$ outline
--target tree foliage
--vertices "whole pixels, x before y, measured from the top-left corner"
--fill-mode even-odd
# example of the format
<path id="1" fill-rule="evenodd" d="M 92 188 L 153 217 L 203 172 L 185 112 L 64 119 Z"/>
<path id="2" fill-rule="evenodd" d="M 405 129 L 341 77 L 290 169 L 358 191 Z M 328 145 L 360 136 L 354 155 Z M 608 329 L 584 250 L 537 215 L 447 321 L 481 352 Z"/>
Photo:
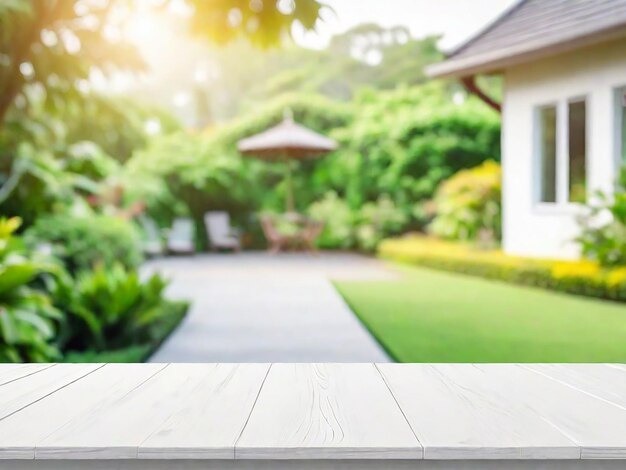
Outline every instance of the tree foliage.
<path id="1" fill-rule="evenodd" d="M 144 180 L 145 188 L 135 186 L 133 197 L 150 201 L 149 206 L 159 218 L 164 219 L 162 208 L 172 208 L 172 201 L 179 201 L 178 210 L 191 213 L 201 226 L 202 213 L 210 209 L 227 210 L 242 219 L 259 210 L 282 210 L 284 204 L 283 169 L 281 165 L 268 163 L 239 155 L 236 149 L 237 141 L 279 122 L 285 108 L 291 108 L 297 121 L 340 142 L 339 150 L 317 160 L 299 162 L 293 178 L 298 209 L 304 212 L 312 203 L 330 198 L 355 213 L 351 220 L 367 218 L 367 214 L 359 212 L 369 204 L 381 204 L 382 213 L 400 212 L 389 219 L 403 223 L 370 223 L 390 233 L 411 226 L 419 227 L 426 221 L 421 205 L 433 196 L 439 183 L 460 169 L 474 166 L 491 157 L 499 155 L 499 125 L 497 116 L 478 101 L 469 98 L 463 105 L 454 104 L 443 84 L 429 84 L 384 92 L 366 91 L 349 103 L 333 102 L 321 96 L 293 94 L 281 97 L 254 111 L 211 131 L 195 135 L 181 133 L 157 139 L 128 162 L 126 178 L 133 181 Z M 386 199 L 394 204 L 392 209 L 387 207 Z M 352 229 L 360 224 L 351 221 Z"/>

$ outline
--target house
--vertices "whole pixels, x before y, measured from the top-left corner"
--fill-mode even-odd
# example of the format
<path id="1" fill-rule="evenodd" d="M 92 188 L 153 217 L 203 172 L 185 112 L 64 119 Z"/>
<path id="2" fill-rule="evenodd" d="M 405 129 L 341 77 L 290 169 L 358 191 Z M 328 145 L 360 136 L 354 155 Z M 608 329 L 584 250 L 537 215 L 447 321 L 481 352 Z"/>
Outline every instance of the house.
<path id="1" fill-rule="evenodd" d="M 516 3 L 486 28 L 451 53 L 444 61 L 428 68 L 429 76 L 460 79 L 467 89 L 483 99 L 491 106 L 500 110 L 500 104 L 482 92 L 475 79 L 478 74 L 502 74 L 504 85 L 502 107 L 503 223 L 503 249 L 510 254 L 540 257 L 577 258 L 580 250 L 574 240 L 578 232 L 577 216 L 598 189 L 608 193 L 613 190 L 620 166 L 626 162 L 626 0 L 523 0 Z"/>

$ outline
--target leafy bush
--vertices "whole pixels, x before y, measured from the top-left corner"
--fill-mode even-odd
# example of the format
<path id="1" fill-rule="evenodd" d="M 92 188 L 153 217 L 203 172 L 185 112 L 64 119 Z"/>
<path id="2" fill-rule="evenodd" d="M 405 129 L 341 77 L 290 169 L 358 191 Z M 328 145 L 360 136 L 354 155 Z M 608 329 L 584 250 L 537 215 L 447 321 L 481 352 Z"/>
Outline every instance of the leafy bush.
<path id="1" fill-rule="evenodd" d="M 545 260 L 508 256 L 499 251 L 489 250 L 481 250 L 466 244 L 448 242 L 422 237 L 408 237 L 397 239 L 389 239 L 382 242 L 378 252 L 381 257 L 443 270 L 467 274 L 519 284 L 544 288 L 574 294 L 613 300 L 626 301 L 626 267 L 607 269 L 592 261 L 567 261 Z"/>
<path id="2" fill-rule="evenodd" d="M 55 324 L 63 315 L 54 307 L 45 293 L 35 290 L 32 286 L 34 280 L 50 267 L 25 255 L 21 239 L 12 235 L 21 223 L 18 218 L 2 219 L 0 221 L 0 362 L 45 362 L 58 359 L 60 355 L 58 349 L 52 344 L 55 336 Z"/>
<path id="3" fill-rule="evenodd" d="M 406 225 L 407 215 L 386 195 L 381 195 L 377 201 L 365 203 L 359 210 L 351 210 L 346 201 L 340 198 L 335 191 L 330 191 L 319 201 L 312 204 L 308 210 L 309 216 L 316 220 L 324 222 L 324 229 L 317 242 L 319 247 L 335 249 L 357 248 L 367 251 L 372 251 L 383 238 L 398 233 Z"/>
<path id="4" fill-rule="evenodd" d="M 64 362 L 85 363 L 133 363 L 142 362 L 146 360 L 157 350 L 160 345 L 178 325 L 184 317 L 188 308 L 188 303 L 179 301 L 166 301 L 162 306 L 161 313 L 151 327 L 150 341 L 139 344 L 108 351 L 96 351 L 92 349 L 81 351 L 70 351 L 65 354 L 63 360 Z"/>
<path id="5" fill-rule="evenodd" d="M 389 196 L 385 195 L 381 195 L 376 202 L 369 202 L 363 205 L 358 215 L 356 231 L 356 236 L 357 246 L 362 249 L 368 251 L 375 250 L 379 242 L 384 238 L 400 232 L 407 222 L 407 217 L 405 213 L 395 205 Z"/>
<path id="6" fill-rule="evenodd" d="M 310 205 L 308 209 L 308 213 L 311 218 L 324 223 L 324 228 L 320 236 L 317 241 L 318 246 L 322 248 L 344 249 L 351 248 L 354 244 L 354 215 L 347 203 L 343 200 L 333 191 L 329 191 L 318 201 Z"/>
<path id="7" fill-rule="evenodd" d="M 139 233 L 135 226 L 129 222 L 120 218 L 103 215 L 94 215 L 76 216 L 68 214 L 47 215 L 38 219 L 35 224 L 27 233 L 27 237 L 31 246 L 35 246 L 40 243 L 51 243 L 53 254 L 63 261 L 68 270 L 73 273 L 83 269 L 91 269 L 99 265 L 110 266 L 116 263 L 120 263 L 129 268 L 138 267 L 142 260 L 141 243 Z"/>
<path id="8" fill-rule="evenodd" d="M 601 265 L 608 266 L 626 265 L 626 169 L 623 169 L 617 186 L 614 195 L 610 197 L 603 193 L 597 193 L 595 204 L 590 205 L 587 213 L 580 217 L 579 221 L 582 230 L 580 235 L 577 239 L 581 246 L 583 254 L 588 258 L 598 261 Z"/>
<path id="9" fill-rule="evenodd" d="M 120 264 L 115 264 L 109 267 L 98 266 L 92 271 L 81 271 L 74 280 L 69 276 L 58 276 L 51 280 L 49 287 L 54 304 L 66 312 L 67 316 L 60 339 L 65 349 L 104 351 L 154 341 L 153 328 L 162 315 L 165 302 L 163 292 L 167 284 L 160 276 L 154 275 L 145 282 L 141 281 L 138 272 L 126 269 Z"/>
<path id="10" fill-rule="evenodd" d="M 435 196 L 433 209 L 436 215 L 429 227 L 430 232 L 442 238 L 456 240 L 499 240 L 501 236 L 501 169 L 498 163 L 491 161 L 487 161 L 476 167 L 460 171 L 443 182 L 439 187 Z"/>

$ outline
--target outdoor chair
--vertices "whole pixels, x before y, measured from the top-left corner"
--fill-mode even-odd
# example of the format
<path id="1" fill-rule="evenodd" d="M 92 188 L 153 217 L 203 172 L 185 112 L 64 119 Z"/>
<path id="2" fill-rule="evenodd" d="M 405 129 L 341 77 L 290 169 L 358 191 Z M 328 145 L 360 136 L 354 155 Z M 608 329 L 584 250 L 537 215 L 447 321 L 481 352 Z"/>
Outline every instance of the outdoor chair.
<path id="1" fill-rule="evenodd" d="M 207 232 L 209 244 L 213 250 L 228 249 L 239 252 L 241 249 L 240 234 L 231 228 L 229 213 L 222 211 L 207 212 L 204 216 L 204 220 Z"/>
<path id="2" fill-rule="evenodd" d="M 288 247 L 291 239 L 290 235 L 281 234 L 276 227 L 274 220 L 271 216 L 261 216 L 261 226 L 265 237 L 269 244 L 269 252 L 273 254 L 280 252 Z"/>
<path id="3" fill-rule="evenodd" d="M 319 221 L 312 220 L 308 220 L 305 226 L 300 235 L 300 241 L 303 245 L 306 250 L 313 254 L 317 254 L 317 248 L 315 244 L 316 239 L 319 237 L 324 227 L 324 223 Z"/>
<path id="4" fill-rule="evenodd" d="M 278 223 L 277 218 L 267 215 L 261 217 L 261 224 L 263 232 L 269 244 L 269 251 L 273 254 L 277 253 L 291 247 L 301 247 L 313 254 L 317 253 L 315 241 L 323 229 L 323 223 L 302 216 L 298 216 L 296 220 L 291 220 L 292 224 L 297 222 L 300 228 L 290 233 L 282 233 L 278 228 Z"/>
<path id="5" fill-rule="evenodd" d="M 169 230 L 167 240 L 167 249 L 169 253 L 176 254 L 190 254 L 195 252 L 194 235 L 194 224 L 192 219 L 186 218 L 178 218 L 175 219 L 171 229 Z"/>
<path id="6" fill-rule="evenodd" d="M 160 231 L 157 225 L 153 219 L 144 217 L 140 217 L 139 221 L 143 230 L 144 235 L 143 246 L 143 251 L 146 256 L 151 257 L 158 256 L 163 254 L 163 243 Z"/>

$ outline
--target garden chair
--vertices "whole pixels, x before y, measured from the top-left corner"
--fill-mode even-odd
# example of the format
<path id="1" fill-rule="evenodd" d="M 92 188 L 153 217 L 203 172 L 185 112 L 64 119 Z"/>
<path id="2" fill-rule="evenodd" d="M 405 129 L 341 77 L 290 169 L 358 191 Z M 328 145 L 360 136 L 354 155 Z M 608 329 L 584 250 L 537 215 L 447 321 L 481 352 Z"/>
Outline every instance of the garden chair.
<path id="1" fill-rule="evenodd" d="M 158 256 L 163 254 L 163 243 L 160 231 L 157 225 L 153 219 L 144 217 L 140 217 L 140 223 L 143 230 L 144 237 L 143 242 L 143 251 L 145 255 L 149 257 Z"/>
<path id="2" fill-rule="evenodd" d="M 299 235 L 299 239 L 302 244 L 304 248 L 312 254 L 316 255 L 318 250 L 315 244 L 316 239 L 319 237 L 324 227 L 324 223 L 319 221 L 313 220 L 308 220 L 304 228 Z"/>
<path id="3" fill-rule="evenodd" d="M 287 248 L 293 237 L 287 235 L 281 234 L 276 227 L 273 217 L 269 216 L 262 216 L 260 220 L 263 233 L 269 244 L 269 253 L 275 254 Z"/>
<path id="4" fill-rule="evenodd" d="M 194 235 L 194 224 L 192 219 L 186 218 L 176 218 L 168 233 L 167 244 L 167 249 L 169 253 L 176 254 L 190 254 L 195 252 Z"/>
<path id="5" fill-rule="evenodd" d="M 204 216 L 204 220 L 207 232 L 209 244 L 213 250 L 229 249 L 237 252 L 241 250 L 240 234 L 233 230 L 230 224 L 230 218 L 228 213 L 223 211 L 207 212 Z"/>

